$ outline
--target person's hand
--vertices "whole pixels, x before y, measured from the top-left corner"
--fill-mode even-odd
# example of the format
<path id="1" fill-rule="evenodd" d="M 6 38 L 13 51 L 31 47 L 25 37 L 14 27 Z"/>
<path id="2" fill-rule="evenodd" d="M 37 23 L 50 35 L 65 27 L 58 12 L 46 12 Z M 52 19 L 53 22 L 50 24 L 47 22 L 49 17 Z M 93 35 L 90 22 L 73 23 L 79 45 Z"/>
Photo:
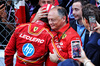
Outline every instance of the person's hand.
<path id="1" fill-rule="evenodd" d="M 95 31 L 98 33 L 100 33 L 100 25 L 97 21 L 96 24 L 97 22 L 97 27 L 94 28 L 94 32 Z"/>
<path id="2" fill-rule="evenodd" d="M 7 19 L 7 13 L 5 12 L 3 12 L 1 16 L 2 23 L 3 22 L 8 22 Z"/>
<path id="3" fill-rule="evenodd" d="M 43 7 L 39 9 L 34 18 L 32 21 L 33 22 L 34 22 L 41 19 L 42 18 L 46 18 L 48 13 L 47 12 L 46 7 Z"/>
<path id="4" fill-rule="evenodd" d="M 54 52 L 53 55 L 50 51 L 49 56 L 49 57 L 52 62 L 57 63 L 58 59 L 56 52 L 57 51 L 52 51 Z"/>
<path id="5" fill-rule="evenodd" d="M 7 13 L 5 11 L 6 6 L 4 6 L 4 5 L 3 3 L 0 7 L 1 8 L 3 5 L 4 7 L 1 9 L 0 10 L 0 17 L 2 21 L 3 22 L 7 22 L 6 18 L 7 20 Z"/>
<path id="6" fill-rule="evenodd" d="M 1 16 L 3 18 L 7 18 L 7 13 L 5 11 L 5 9 L 4 9 Z"/>
<path id="7" fill-rule="evenodd" d="M 4 13 L 5 13 L 5 7 L 3 7 L 4 6 L 4 4 L 0 5 L 0 8 L 2 8 L 2 9 L 0 9 L 0 16 L 1 18 L 4 17 Z M 3 7 L 3 8 L 2 7 Z"/>
<path id="8" fill-rule="evenodd" d="M 78 58 L 76 59 L 84 64 L 84 66 L 96 66 L 91 62 L 92 61 L 88 59 L 85 54 L 84 50 L 82 48 L 81 46 L 81 58 Z"/>
<path id="9" fill-rule="evenodd" d="M 100 26 L 98 26 L 94 28 L 97 33 L 100 33 Z"/>
<path id="10" fill-rule="evenodd" d="M 81 58 L 77 58 L 78 60 L 79 61 L 83 63 L 87 60 L 88 60 L 88 59 L 85 54 L 84 50 L 83 50 L 81 46 Z"/>

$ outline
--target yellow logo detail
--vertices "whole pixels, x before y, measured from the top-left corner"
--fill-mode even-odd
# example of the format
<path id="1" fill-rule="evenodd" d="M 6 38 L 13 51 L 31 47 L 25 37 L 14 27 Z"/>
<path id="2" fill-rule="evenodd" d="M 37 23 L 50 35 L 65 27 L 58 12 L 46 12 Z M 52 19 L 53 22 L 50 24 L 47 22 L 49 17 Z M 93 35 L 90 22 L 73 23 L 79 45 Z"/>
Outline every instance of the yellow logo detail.
<path id="1" fill-rule="evenodd" d="M 62 39 L 63 39 L 68 35 L 64 34 L 62 35 Z"/>
<path id="2" fill-rule="evenodd" d="M 34 27 L 34 31 L 33 29 L 34 33 L 38 28 L 39 27 Z"/>

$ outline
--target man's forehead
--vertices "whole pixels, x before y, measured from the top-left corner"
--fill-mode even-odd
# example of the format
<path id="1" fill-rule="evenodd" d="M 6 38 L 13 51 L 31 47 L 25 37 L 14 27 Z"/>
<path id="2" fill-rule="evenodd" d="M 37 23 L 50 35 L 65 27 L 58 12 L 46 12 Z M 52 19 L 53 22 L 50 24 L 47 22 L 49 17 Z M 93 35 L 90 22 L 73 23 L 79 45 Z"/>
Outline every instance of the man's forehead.
<path id="1" fill-rule="evenodd" d="M 78 3 L 73 3 L 72 8 L 79 8 L 77 9 L 82 8 L 81 3 L 77 4 Z"/>
<path id="2" fill-rule="evenodd" d="M 57 11 L 53 10 L 52 10 L 48 13 L 48 17 L 50 17 L 50 18 L 52 17 L 55 18 L 53 17 L 57 18 L 58 16 L 58 15 Z"/>
<path id="3" fill-rule="evenodd" d="M 72 6 L 74 5 L 81 6 L 82 6 L 81 2 L 74 2 Z"/>
<path id="4" fill-rule="evenodd" d="M 55 14 L 57 12 L 55 8 L 52 8 L 49 12 L 48 14 Z"/>
<path id="5" fill-rule="evenodd" d="M 48 14 L 48 15 L 52 15 L 50 14 L 58 16 L 58 9 L 62 9 L 60 8 L 62 7 L 56 6 L 50 10 Z"/>

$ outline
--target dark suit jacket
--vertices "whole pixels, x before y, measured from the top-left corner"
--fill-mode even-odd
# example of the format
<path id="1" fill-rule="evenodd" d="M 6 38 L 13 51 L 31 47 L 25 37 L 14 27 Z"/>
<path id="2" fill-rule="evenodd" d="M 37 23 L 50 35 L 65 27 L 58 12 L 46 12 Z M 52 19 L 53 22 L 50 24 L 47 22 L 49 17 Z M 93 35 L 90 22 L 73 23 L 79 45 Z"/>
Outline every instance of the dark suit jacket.
<path id="1" fill-rule="evenodd" d="M 94 5 L 96 4 L 96 1 L 94 0 L 89 0 L 90 3 Z"/>
<path id="2" fill-rule="evenodd" d="M 89 38 L 89 40 L 87 44 L 86 45 L 85 52 L 87 56 L 92 62 L 94 64 L 96 65 L 94 66 L 100 66 L 100 34 L 99 34 L 95 32 L 95 33 L 92 34 Z"/>
<path id="3" fill-rule="evenodd" d="M 71 22 L 70 20 L 70 24 L 73 29 L 77 32 L 77 29 L 76 20 L 72 20 Z M 85 46 L 88 41 L 89 37 L 89 33 L 87 29 L 86 32 L 84 42 L 84 48 L 85 50 Z"/>

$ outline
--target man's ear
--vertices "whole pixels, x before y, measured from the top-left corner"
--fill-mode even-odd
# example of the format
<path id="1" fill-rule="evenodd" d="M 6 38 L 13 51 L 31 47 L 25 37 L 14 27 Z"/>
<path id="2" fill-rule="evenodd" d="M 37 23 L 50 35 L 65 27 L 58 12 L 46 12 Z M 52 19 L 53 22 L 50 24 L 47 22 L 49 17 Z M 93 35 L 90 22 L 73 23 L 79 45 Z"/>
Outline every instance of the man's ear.
<path id="1" fill-rule="evenodd" d="M 63 16 L 62 20 L 63 18 L 63 21 L 66 21 L 66 16 Z"/>

